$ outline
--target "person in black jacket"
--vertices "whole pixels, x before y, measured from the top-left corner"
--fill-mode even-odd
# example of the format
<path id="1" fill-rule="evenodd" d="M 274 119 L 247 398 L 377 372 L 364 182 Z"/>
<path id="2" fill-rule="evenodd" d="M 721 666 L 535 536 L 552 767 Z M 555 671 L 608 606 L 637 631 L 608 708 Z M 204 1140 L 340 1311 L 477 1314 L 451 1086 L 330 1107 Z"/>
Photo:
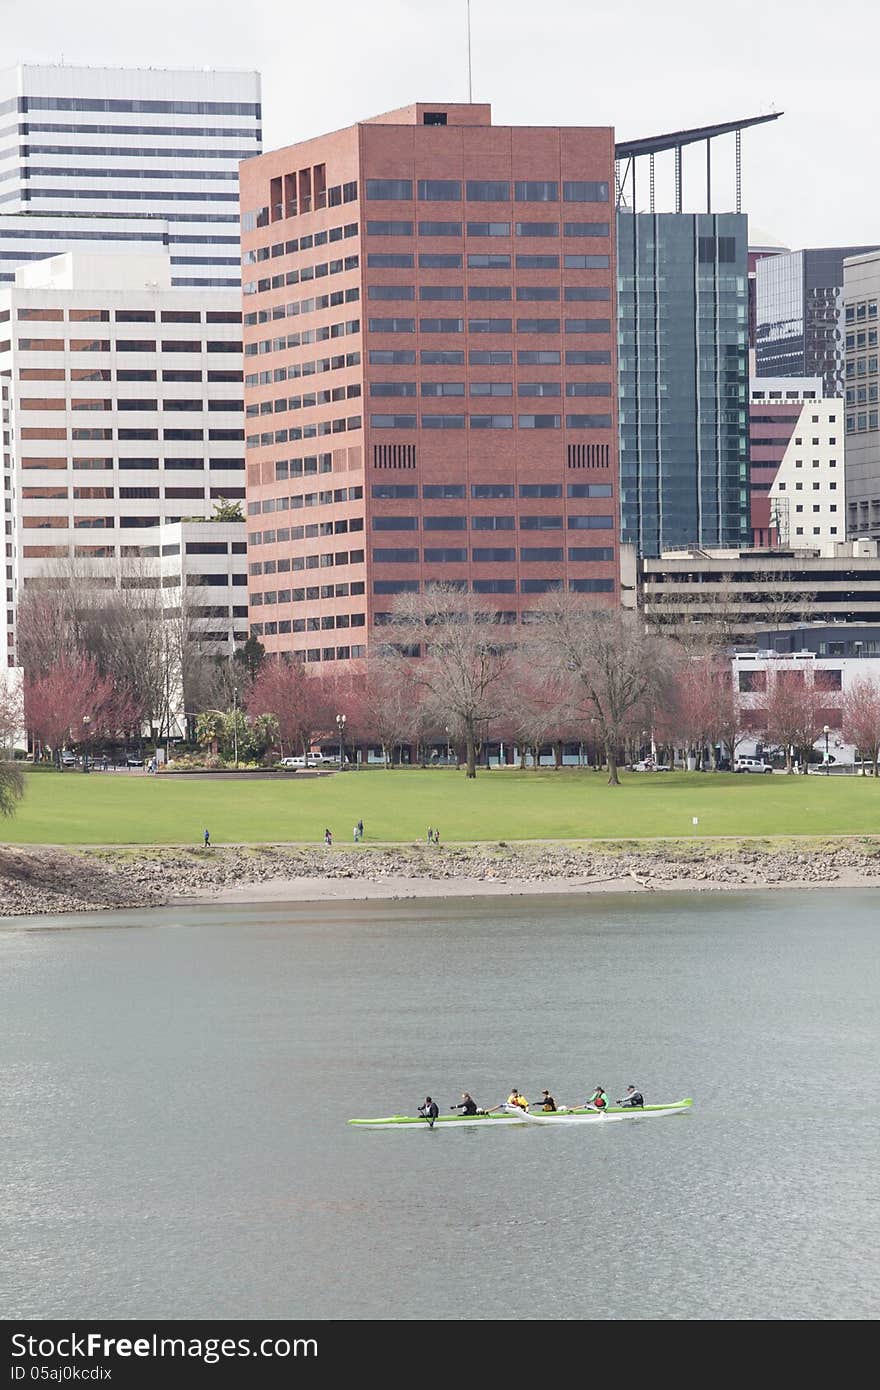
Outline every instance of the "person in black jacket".
<path id="1" fill-rule="evenodd" d="M 539 1102 L 544 1112 L 556 1112 L 557 1108 L 555 1100 L 548 1090 L 544 1089 Z"/>
<path id="2" fill-rule="evenodd" d="M 460 1110 L 463 1115 L 468 1115 L 472 1116 L 478 1114 L 478 1108 L 476 1103 L 468 1092 L 462 1093 L 462 1101 L 456 1105 L 450 1107 L 451 1110 Z"/>
<path id="3" fill-rule="evenodd" d="M 617 1105 L 622 1106 L 640 1108 L 644 1106 L 644 1099 L 642 1093 L 636 1089 L 634 1085 L 628 1085 L 625 1096 L 617 1101 Z"/>
<path id="4" fill-rule="evenodd" d="M 426 1119 L 430 1128 L 433 1128 L 434 1122 L 438 1117 L 439 1113 L 439 1108 L 430 1095 L 425 1098 L 424 1103 L 418 1109 L 419 1115 Z"/>

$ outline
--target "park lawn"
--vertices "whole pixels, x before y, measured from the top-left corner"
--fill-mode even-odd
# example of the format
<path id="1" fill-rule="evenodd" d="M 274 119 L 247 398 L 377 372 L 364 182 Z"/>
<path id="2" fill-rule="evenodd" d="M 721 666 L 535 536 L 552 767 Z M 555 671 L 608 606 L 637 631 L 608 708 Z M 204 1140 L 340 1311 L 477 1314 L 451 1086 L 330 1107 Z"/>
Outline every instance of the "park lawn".
<path id="1" fill-rule="evenodd" d="M 156 776 L 40 772 L 28 774 L 25 798 L 14 818 L 0 824 L 0 839 L 19 844 L 199 844 L 207 826 L 215 843 L 320 842 L 328 826 L 339 844 L 351 843 L 354 823 L 363 818 L 367 843 L 424 841 L 427 826 L 438 826 L 442 841 L 555 840 L 611 838 L 880 834 L 880 783 L 866 777 L 758 776 L 724 774 L 624 774 L 621 788 L 608 788 L 603 775 L 590 771 L 482 771 L 474 782 L 452 769 L 360 770 L 316 778 L 272 780 L 196 779 L 168 774 Z"/>

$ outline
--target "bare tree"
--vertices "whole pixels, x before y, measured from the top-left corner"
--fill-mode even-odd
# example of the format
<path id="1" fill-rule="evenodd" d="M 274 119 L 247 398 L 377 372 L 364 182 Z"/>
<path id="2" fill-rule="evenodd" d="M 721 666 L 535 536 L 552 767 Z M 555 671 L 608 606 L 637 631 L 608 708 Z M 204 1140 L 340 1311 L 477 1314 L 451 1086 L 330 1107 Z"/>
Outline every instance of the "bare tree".
<path id="1" fill-rule="evenodd" d="M 843 728 L 846 739 L 855 745 L 861 757 L 863 776 L 865 758 L 868 754 L 871 763 L 872 775 L 876 778 L 878 774 L 878 760 L 880 756 L 880 682 L 872 676 L 862 676 L 853 681 L 843 699 Z"/>
<path id="2" fill-rule="evenodd" d="M 440 726 L 449 726 L 452 736 L 465 743 L 467 778 L 475 778 L 477 749 L 485 728 L 504 711 L 504 682 L 511 663 L 512 648 L 485 608 L 470 594 L 451 584 L 431 585 L 424 593 L 404 595 L 397 601 L 388 642 L 408 654 L 423 653 L 423 659 L 413 666 L 413 679 L 427 707 Z"/>
<path id="3" fill-rule="evenodd" d="M 11 816 L 24 792 L 24 781 L 21 770 L 11 759 L 11 750 L 15 739 L 24 726 L 23 698 L 21 688 L 5 673 L 0 670 L 0 816 Z"/>
<path id="4" fill-rule="evenodd" d="M 421 691 L 417 687 L 412 662 L 392 649 L 377 649 L 368 657 L 358 683 L 358 711 L 363 731 L 381 746 L 385 769 L 393 768 L 394 753 L 418 735 Z"/>
<path id="5" fill-rule="evenodd" d="M 669 682 L 672 666 L 668 646 L 652 632 L 647 632 L 640 614 L 618 609 L 597 609 L 575 595 L 564 595 L 543 610 L 541 623 L 535 628 L 535 644 L 547 669 L 570 674 L 579 690 L 583 721 L 594 719 L 597 736 L 604 747 L 609 785 L 619 786 L 617 754 L 625 738 Z"/>
<path id="6" fill-rule="evenodd" d="M 768 688 L 766 704 L 766 730 L 768 737 L 784 749 L 787 774 L 792 772 L 792 752 L 798 755 L 806 767 L 815 742 L 822 730 L 828 712 L 829 696 L 814 673 L 803 666 L 780 664 L 768 673 Z"/>

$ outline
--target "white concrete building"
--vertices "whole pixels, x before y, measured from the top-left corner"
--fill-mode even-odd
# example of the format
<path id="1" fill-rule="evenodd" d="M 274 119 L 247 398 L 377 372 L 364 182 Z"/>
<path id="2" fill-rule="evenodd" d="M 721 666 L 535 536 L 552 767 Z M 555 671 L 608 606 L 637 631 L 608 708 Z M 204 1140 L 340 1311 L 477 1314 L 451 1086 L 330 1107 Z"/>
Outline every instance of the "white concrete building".
<path id="1" fill-rule="evenodd" d="M 14 287 L 0 289 L 0 376 L 7 384 L 12 488 L 7 492 L 14 593 L 64 561 L 91 562 L 113 573 L 125 560 L 139 558 L 149 532 L 188 517 L 210 517 L 219 499 L 243 501 L 245 480 L 240 296 L 237 291 L 172 289 L 168 253 L 152 256 L 64 255 L 19 269 Z M 11 655 L 15 638 L 7 632 L 4 646 Z M 7 583 L 6 625 L 11 610 Z"/>
<path id="2" fill-rule="evenodd" d="M 202 650 L 215 656 L 233 655 L 237 645 L 247 641 L 248 622 L 246 522 L 186 521 L 163 525 L 155 531 L 144 533 L 141 550 L 143 561 L 148 568 L 156 567 L 161 583 L 165 615 L 171 620 L 185 610 L 192 639 L 197 641 Z"/>
<path id="3" fill-rule="evenodd" d="M 261 86 L 259 73 L 86 67 L 22 64 L 0 72 L 0 283 L 12 280 L 17 265 L 72 250 L 169 250 L 174 284 L 181 287 L 232 288 L 240 283 L 238 164 L 261 150 Z"/>
<path id="4" fill-rule="evenodd" d="M 811 548 L 844 540 L 846 532 L 846 499 L 843 442 L 844 408 L 840 398 L 805 399 L 769 492 L 771 521 L 781 545 L 796 549 Z"/>

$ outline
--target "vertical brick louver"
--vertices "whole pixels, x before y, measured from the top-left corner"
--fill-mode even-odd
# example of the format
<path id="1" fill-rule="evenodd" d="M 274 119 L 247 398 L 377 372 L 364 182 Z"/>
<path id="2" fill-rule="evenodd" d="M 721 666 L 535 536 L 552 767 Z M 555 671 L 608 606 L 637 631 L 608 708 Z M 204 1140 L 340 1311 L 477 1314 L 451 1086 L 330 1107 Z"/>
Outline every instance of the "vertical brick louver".
<path id="1" fill-rule="evenodd" d="M 445 580 L 467 586 L 505 623 L 522 622 L 549 591 L 576 591 L 608 605 L 618 600 L 618 472 L 615 319 L 614 144 L 611 128 L 493 127 L 488 105 L 417 105 L 245 162 L 241 176 L 250 626 L 269 651 L 290 651 L 313 663 L 362 657 L 393 607 L 396 594 Z"/>

